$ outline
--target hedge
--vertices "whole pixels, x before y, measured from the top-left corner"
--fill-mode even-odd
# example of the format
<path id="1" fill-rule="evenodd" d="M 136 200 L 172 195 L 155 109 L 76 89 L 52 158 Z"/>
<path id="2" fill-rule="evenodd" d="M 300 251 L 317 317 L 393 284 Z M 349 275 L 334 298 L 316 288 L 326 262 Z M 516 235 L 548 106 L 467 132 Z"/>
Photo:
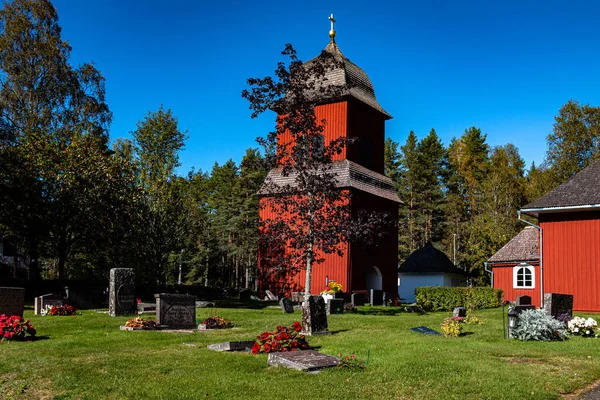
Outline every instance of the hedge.
<path id="1" fill-rule="evenodd" d="M 496 289 L 489 287 L 456 287 L 431 286 L 427 287 L 420 287 L 415 289 L 416 302 L 423 309 L 429 311 L 449 311 L 456 307 L 465 307 L 472 310 L 487 308 L 493 308 L 502 305 L 503 293 L 502 289 Z"/>

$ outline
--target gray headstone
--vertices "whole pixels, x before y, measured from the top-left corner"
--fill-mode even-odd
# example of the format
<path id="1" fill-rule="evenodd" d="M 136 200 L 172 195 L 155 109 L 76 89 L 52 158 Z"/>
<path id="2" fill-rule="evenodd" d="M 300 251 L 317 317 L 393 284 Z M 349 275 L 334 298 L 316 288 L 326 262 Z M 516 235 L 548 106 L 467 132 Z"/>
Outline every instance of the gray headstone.
<path id="1" fill-rule="evenodd" d="M 436 336 L 442 335 L 440 333 L 436 331 L 431 329 L 424 326 L 418 326 L 420 327 L 411 328 L 411 331 L 427 335 Z"/>
<path id="2" fill-rule="evenodd" d="M 292 302 L 297 303 L 299 303 L 303 301 L 304 292 L 292 292 L 291 295 Z"/>
<path id="3" fill-rule="evenodd" d="M 215 344 L 207 345 L 207 349 L 221 352 L 238 351 L 250 351 L 255 342 L 256 341 L 235 341 L 231 342 L 226 342 Z"/>
<path id="4" fill-rule="evenodd" d="M 311 350 L 304 350 L 302 351 L 298 351 L 275 353 L 269 353 L 267 364 L 271 366 L 283 366 L 303 371 L 308 371 L 317 370 L 329 367 L 334 367 L 338 365 L 340 361 L 338 358 L 324 354 Z"/>
<path id="5" fill-rule="evenodd" d="M 457 307 L 453 309 L 453 316 L 456 317 L 466 317 L 466 308 L 464 307 Z"/>
<path id="6" fill-rule="evenodd" d="M 531 305 L 531 297 L 529 296 L 524 295 L 522 296 L 518 296 L 516 299 L 516 305 L 518 306 Z"/>
<path id="7" fill-rule="evenodd" d="M 196 308 L 204 308 L 215 307 L 215 303 L 214 302 L 206 301 L 196 301 L 195 304 Z"/>
<path id="8" fill-rule="evenodd" d="M 156 303 L 139 303 L 138 302 L 137 307 L 138 314 L 155 314 L 156 312 Z"/>
<path id="9" fill-rule="evenodd" d="M 280 305 L 283 313 L 294 313 L 294 308 L 292 300 L 288 298 L 282 298 L 279 302 Z"/>
<path id="10" fill-rule="evenodd" d="M 23 317 L 24 308 L 25 288 L 9 287 L 0 287 L 0 314 L 4 314 L 7 316 L 11 316 L 15 315 L 18 316 Z"/>
<path id="11" fill-rule="evenodd" d="M 363 294 L 359 293 L 353 293 L 351 296 L 351 304 L 354 306 L 364 306 L 365 302 L 365 299 Z"/>
<path id="12" fill-rule="evenodd" d="M 322 296 L 310 296 L 309 299 L 308 304 L 302 306 L 302 330 L 304 335 L 321 334 L 325 334 L 329 333 L 328 329 L 327 317 L 324 300 Z"/>
<path id="13" fill-rule="evenodd" d="M 42 310 L 43 310 L 48 306 L 60 306 L 64 305 L 64 302 L 62 296 L 55 294 L 45 294 L 34 299 L 34 314 L 40 315 Z"/>
<path id="14" fill-rule="evenodd" d="M 170 329 L 196 329 L 196 300 L 195 296 L 184 294 L 172 294 L 162 293 L 160 294 L 155 294 L 156 302 L 156 313 L 157 323 L 162 326 L 165 325 Z"/>
<path id="15" fill-rule="evenodd" d="M 342 299 L 332 299 L 327 303 L 326 307 L 328 316 L 330 314 L 343 314 L 344 312 L 345 301 Z"/>
<path id="16" fill-rule="evenodd" d="M 369 301 L 371 306 L 379 306 L 383 305 L 383 292 L 382 290 L 370 289 L 369 294 Z"/>
<path id="17" fill-rule="evenodd" d="M 133 314 L 137 314 L 137 304 L 135 296 L 135 277 L 134 270 L 130 268 L 112 268 L 110 272 L 109 299 L 109 315 L 113 316 Z"/>
<path id="18" fill-rule="evenodd" d="M 274 295 L 271 291 L 267 290 L 265 290 L 265 293 L 269 301 L 270 300 L 278 300 L 277 296 Z"/>
<path id="19" fill-rule="evenodd" d="M 544 296 L 544 309 L 546 313 L 551 315 L 555 317 L 564 314 L 573 315 L 573 295 L 569 294 L 545 293 Z"/>

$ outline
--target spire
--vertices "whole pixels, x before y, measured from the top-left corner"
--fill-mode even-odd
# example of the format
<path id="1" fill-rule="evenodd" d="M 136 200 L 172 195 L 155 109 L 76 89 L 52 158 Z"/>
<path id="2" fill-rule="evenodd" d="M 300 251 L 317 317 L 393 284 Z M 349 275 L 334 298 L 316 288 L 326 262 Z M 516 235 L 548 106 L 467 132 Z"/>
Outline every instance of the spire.
<path id="1" fill-rule="evenodd" d="M 331 43 L 335 43 L 335 40 L 336 32 L 334 29 L 334 25 L 336 21 L 334 18 L 334 14 L 332 13 L 328 19 L 331 21 L 331 28 L 329 32 L 330 42 Z"/>

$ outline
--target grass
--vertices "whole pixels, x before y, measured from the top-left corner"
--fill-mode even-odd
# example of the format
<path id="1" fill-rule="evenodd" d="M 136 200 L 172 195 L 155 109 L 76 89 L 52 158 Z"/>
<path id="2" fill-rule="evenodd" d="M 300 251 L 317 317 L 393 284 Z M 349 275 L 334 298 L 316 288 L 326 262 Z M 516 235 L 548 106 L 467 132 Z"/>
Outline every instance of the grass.
<path id="1" fill-rule="evenodd" d="M 553 399 L 586 386 L 600 377 L 599 340 L 575 337 L 565 342 L 524 342 L 503 339 L 501 309 L 474 312 L 485 324 L 465 326 L 471 334 L 456 338 L 433 337 L 411 332 L 410 328 L 422 325 L 440 331 L 440 323 L 450 313 L 431 313 L 424 315 L 404 313 L 386 315 L 383 308 L 361 308 L 362 313 L 329 316 L 329 325 L 334 335 L 309 337 L 309 343 L 320 351 L 332 355 L 353 353 L 363 361 L 371 351 L 368 368 L 357 372 L 330 368 L 315 375 L 282 368 L 267 368 L 265 356 L 246 353 L 219 353 L 207 350 L 205 345 L 232 340 L 252 340 L 259 332 L 300 319 L 300 311 L 284 316 L 278 308 L 249 308 L 198 309 L 198 320 L 217 314 L 233 322 L 238 329 L 178 334 L 161 332 L 119 331 L 127 318 L 85 311 L 74 317 L 35 317 L 29 309 L 25 313 L 37 330 L 41 339 L 31 342 L 0 342 L 0 399 L 296 399 L 333 399 L 356 398 L 399 399 Z"/>

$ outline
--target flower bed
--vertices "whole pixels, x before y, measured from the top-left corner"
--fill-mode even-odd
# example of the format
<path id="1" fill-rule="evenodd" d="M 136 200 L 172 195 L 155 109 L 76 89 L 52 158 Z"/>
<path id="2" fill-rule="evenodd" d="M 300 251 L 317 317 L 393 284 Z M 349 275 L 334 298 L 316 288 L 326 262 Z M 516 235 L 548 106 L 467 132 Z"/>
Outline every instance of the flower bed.
<path id="1" fill-rule="evenodd" d="M 67 304 L 62 305 L 64 306 L 48 306 L 47 310 L 45 315 L 56 316 L 60 316 L 75 315 L 77 310 L 75 307 Z"/>
<path id="2" fill-rule="evenodd" d="M 580 317 L 573 317 L 567 324 L 568 330 L 571 334 L 580 336 L 585 337 L 598 337 L 598 326 L 596 321 L 592 318 L 587 318 L 587 319 Z"/>
<path id="3" fill-rule="evenodd" d="M 24 340 L 30 337 L 34 337 L 36 334 L 36 330 L 29 322 L 29 320 L 23 320 L 23 318 L 19 316 L 7 316 L 4 314 L 0 314 L 0 340 L 4 341 L 11 340 Z"/>
<path id="4" fill-rule="evenodd" d="M 232 328 L 233 324 L 229 321 L 219 316 L 213 316 L 206 319 L 200 324 L 198 328 L 199 330 L 214 329 L 225 329 Z"/>
<path id="5" fill-rule="evenodd" d="M 461 335 L 463 327 L 464 317 L 454 316 L 453 317 L 445 318 L 443 323 L 441 324 L 441 328 L 444 336 L 451 337 L 457 337 Z"/>
<path id="6" fill-rule="evenodd" d="M 148 330 L 159 329 L 160 325 L 156 321 L 152 320 L 145 319 L 140 317 L 136 317 L 127 321 L 124 328 L 131 328 L 127 330 Z"/>
<path id="7" fill-rule="evenodd" d="M 257 339 L 252 348 L 252 353 L 255 354 L 262 353 L 281 352 L 296 351 L 310 349 L 310 347 L 306 340 L 305 336 L 300 334 L 301 328 L 300 322 L 296 321 L 290 327 L 278 326 L 274 332 L 266 331 L 257 336 Z"/>

